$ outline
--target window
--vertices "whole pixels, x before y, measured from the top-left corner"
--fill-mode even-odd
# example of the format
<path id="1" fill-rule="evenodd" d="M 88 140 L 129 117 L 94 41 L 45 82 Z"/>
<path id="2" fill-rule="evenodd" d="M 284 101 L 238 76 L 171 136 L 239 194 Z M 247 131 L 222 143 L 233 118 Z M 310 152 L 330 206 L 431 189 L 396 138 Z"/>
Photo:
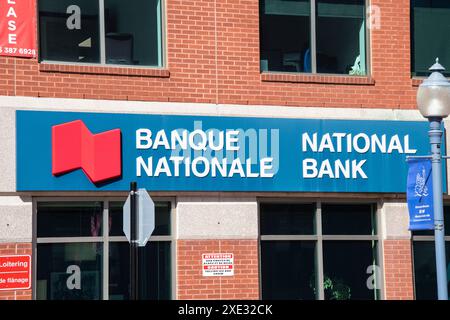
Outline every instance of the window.
<path id="1" fill-rule="evenodd" d="M 129 298 L 129 244 L 122 231 L 122 211 L 123 201 L 92 201 L 50 202 L 37 202 L 37 237 L 36 252 L 37 256 L 36 289 L 36 300 L 96 300 L 100 299 L 123 300 Z M 145 247 L 139 249 L 140 287 L 140 299 L 172 299 L 172 278 L 171 265 L 172 249 L 171 202 L 155 202 L 155 229 L 150 240 Z"/>
<path id="2" fill-rule="evenodd" d="M 260 0 L 260 41 L 261 71 L 318 73 L 357 75 L 367 75 L 366 41 L 365 0 Z"/>
<path id="3" fill-rule="evenodd" d="M 448 35 L 450 32 L 450 2 L 447 0 L 411 0 L 411 26 L 412 72 L 413 76 L 429 76 L 428 68 L 432 65 L 438 56 L 441 64 L 450 68 L 450 45 L 448 39 Z M 446 76 L 450 76 L 447 71 Z"/>
<path id="4" fill-rule="evenodd" d="M 381 272 L 377 266 L 378 254 L 378 240 L 376 229 L 376 205 L 368 204 L 332 204 L 312 203 L 306 204 L 262 203 L 260 206 L 262 299 L 283 299 L 298 300 L 325 299 L 336 300 L 359 299 L 380 299 Z"/>
<path id="5" fill-rule="evenodd" d="M 144 66 L 162 66 L 162 42 L 161 21 L 162 11 L 161 0 L 135 0 L 131 1 L 111 0 L 39 0 L 39 9 L 40 59 L 44 61 L 54 61 Z"/>
<path id="6" fill-rule="evenodd" d="M 261 237 L 261 261 L 262 299 L 292 299 L 296 300 L 315 299 L 317 295 L 316 284 L 316 241 L 314 241 L 314 222 L 315 204 L 261 204 L 260 211 Z M 296 235 L 309 235 L 311 239 L 300 240 L 296 239 Z M 276 241 L 269 236 L 277 235 Z"/>
<path id="7" fill-rule="evenodd" d="M 434 233 L 433 229 L 428 231 L 413 231 L 413 250 L 414 268 L 415 290 L 415 296 L 417 300 L 437 300 L 436 266 L 435 255 Z M 447 273 L 450 278 L 450 228 L 449 224 L 450 218 L 450 206 L 445 206 L 444 209 L 445 233 L 446 247 Z"/>

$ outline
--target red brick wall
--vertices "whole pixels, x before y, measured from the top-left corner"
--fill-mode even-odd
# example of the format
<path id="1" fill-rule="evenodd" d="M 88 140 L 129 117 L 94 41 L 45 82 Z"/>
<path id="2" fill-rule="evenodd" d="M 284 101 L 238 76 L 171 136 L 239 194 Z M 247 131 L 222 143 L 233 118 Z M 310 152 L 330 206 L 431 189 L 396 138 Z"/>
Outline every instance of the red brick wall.
<path id="1" fill-rule="evenodd" d="M 371 55 L 372 79 L 359 79 L 350 77 L 298 75 L 285 76 L 279 75 L 261 75 L 259 69 L 259 0 L 166 0 L 166 12 L 167 68 L 163 71 L 124 68 L 53 66 L 38 64 L 37 60 L 19 59 L 0 57 L 0 95 L 128 100 L 254 104 L 326 107 L 396 108 L 414 109 L 416 88 L 411 81 L 410 62 L 410 0 L 371 0 L 372 4 L 381 7 L 381 29 L 371 31 Z"/>
<path id="2" fill-rule="evenodd" d="M 256 240 L 178 240 L 177 245 L 177 299 L 259 299 L 259 278 L 258 255 L 258 244 Z M 411 244 L 409 240 L 384 240 L 384 267 L 386 300 L 409 300 L 414 299 Z M 234 277 L 202 277 L 202 253 L 221 253 L 234 253 L 235 273 Z M 0 255 L 31 254 L 31 244 L 27 243 L 0 244 Z M 25 299 L 32 299 L 31 289 L 18 291 L 0 291 L 0 300 Z"/>
<path id="3" fill-rule="evenodd" d="M 384 266 L 386 299 L 391 300 L 410 300 L 414 299 L 413 273 L 411 244 L 410 240 L 384 240 Z"/>
<path id="4" fill-rule="evenodd" d="M 259 299 L 258 250 L 258 244 L 257 240 L 178 240 L 177 245 L 177 299 Z M 235 275 L 228 277 L 203 277 L 202 272 L 202 253 L 233 253 L 234 257 Z"/>
<path id="5" fill-rule="evenodd" d="M 0 243 L 0 255 L 32 255 L 32 243 Z M 28 290 L 4 291 L 0 291 L 0 300 L 32 300 L 32 290 L 30 289 Z"/>

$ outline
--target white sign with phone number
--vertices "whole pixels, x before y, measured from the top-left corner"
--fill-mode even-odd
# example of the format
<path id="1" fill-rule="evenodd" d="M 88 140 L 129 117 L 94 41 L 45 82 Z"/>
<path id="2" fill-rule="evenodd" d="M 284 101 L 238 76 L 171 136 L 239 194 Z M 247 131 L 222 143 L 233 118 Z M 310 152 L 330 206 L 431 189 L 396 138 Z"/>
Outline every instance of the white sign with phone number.
<path id="1" fill-rule="evenodd" d="M 1 47 L 0 45 L 0 54 L 4 53 L 5 54 L 9 54 L 13 55 L 17 53 L 21 55 L 33 56 L 34 58 L 36 55 L 36 50 L 34 49 L 17 48 L 11 47 Z"/>

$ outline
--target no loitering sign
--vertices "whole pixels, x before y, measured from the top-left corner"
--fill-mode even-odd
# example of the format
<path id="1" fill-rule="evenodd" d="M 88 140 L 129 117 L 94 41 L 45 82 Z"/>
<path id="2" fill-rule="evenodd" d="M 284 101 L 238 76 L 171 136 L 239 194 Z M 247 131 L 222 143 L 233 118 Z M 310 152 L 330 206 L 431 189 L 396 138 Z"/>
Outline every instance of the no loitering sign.
<path id="1" fill-rule="evenodd" d="M 210 276 L 234 276 L 234 257 L 232 253 L 212 253 L 210 254 L 202 254 L 202 262 L 203 276 L 207 277 Z"/>
<path id="2" fill-rule="evenodd" d="M 14 255 L 12 256 L 0 256 L 0 290 L 25 290 L 31 287 L 31 255 Z"/>

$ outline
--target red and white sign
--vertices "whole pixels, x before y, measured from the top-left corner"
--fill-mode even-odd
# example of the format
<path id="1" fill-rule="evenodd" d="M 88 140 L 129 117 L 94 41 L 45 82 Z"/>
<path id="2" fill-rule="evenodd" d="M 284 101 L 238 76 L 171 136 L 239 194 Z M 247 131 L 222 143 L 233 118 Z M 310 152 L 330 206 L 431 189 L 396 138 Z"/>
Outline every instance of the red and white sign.
<path id="1" fill-rule="evenodd" d="M 29 289 L 31 286 L 31 255 L 15 255 L 13 256 L 0 256 L 0 290 L 20 290 Z"/>
<path id="2" fill-rule="evenodd" d="M 232 253 L 213 253 L 211 254 L 202 254 L 202 262 L 203 276 L 234 276 L 234 258 Z"/>
<path id="3" fill-rule="evenodd" d="M 37 53 L 36 44 L 36 9 L 35 0 L 0 0 L 0 56 L 7 56 L 26 57 L 31 58 L 36 57 Z"/>

